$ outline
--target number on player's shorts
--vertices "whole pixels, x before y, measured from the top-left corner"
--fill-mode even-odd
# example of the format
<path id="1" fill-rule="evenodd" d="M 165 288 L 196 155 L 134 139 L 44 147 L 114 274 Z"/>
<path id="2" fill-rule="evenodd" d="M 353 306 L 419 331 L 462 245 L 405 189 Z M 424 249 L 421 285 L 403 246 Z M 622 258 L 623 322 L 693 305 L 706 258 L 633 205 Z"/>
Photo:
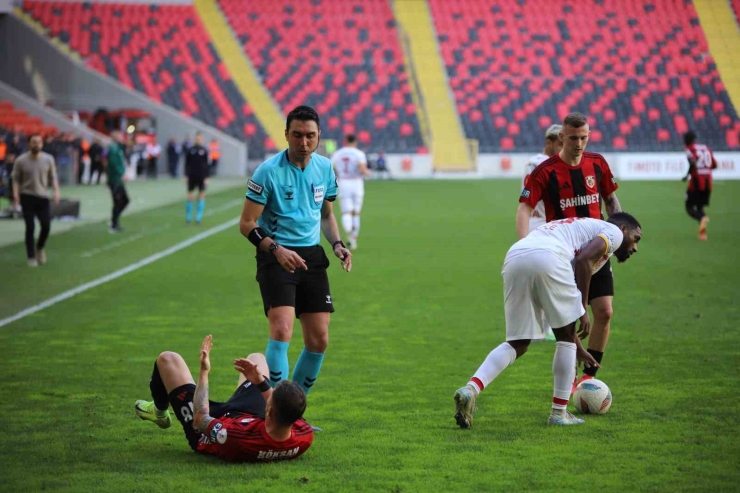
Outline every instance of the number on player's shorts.
<path id="1" fill-rule="evenodd" d="M 191 401 L 187 406 L 183 406 L 181 409 L 181 414 L 185 422 L 188 422 L 193 420 L 193 404 Z"/>

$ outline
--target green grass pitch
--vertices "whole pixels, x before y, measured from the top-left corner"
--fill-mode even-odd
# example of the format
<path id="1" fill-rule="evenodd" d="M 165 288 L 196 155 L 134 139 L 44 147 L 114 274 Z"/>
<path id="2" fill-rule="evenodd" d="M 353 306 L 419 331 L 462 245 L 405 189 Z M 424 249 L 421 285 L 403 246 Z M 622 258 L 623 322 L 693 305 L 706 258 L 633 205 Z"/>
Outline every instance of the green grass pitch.
<path id="1" fill-rule="evenodd" d="M 368 182 L 359 247 L 351 274 L 343 273 L 335 260 L 329 271 L 335 305 L 328 352 L 321 375 L 310 396 L 306 419 L 323 428 L 311 449 L 298 461 L 261 465 L 231 465 L 190 452 L 178 424 L 165 431 L 134 416 L 133 401 L 149 397 L 148 381 L 154 359 L 164 349 L 182 353 L 195 371 L 202 336 L 213 333 L 211 392 L 213 399 L 226 399 L 238 380 L 230 361 L 251 351 L 265 351 L 267 328 L 255 279 L 254 250 L 234 227 L 120 278 L 0 328 L 1 367 L 0 432 L 0 491 L 139 492 L 213 491 L 423 492 L 540 491 L 627 492 L 737 491 L 740 480 L 740 364 L 739 301 L 740 182 L 718 183 L 711 201 L 708 243 L 696 240 L 697 225 L 683 211 L 683 183 L 623 182 L 618 194 L 624 209 L 642 221 L 644 236 L 638 253 L 628 263 L 614 266 L 616 297 L 611 341 L 599 375 L 613 390 L 614 403 L 608 415 L 587 418 L 584 426 L 563 429 L 546 427 L 552 387 L 552 343 L 536 344 L 481 395 L 473 429 L 461 430 L 454 425 L 452 396 L 504 336 L 500 267 L 507 249 L 515 240 L 514 221 L 518 192 L 516 181 Z M 208 208 L 222 208 L 198 228 L 184 225 L 182 203 L 124 217 L 125 235 L 109 236 L 103 223 L 82 226 L 50 238 L 48 267 L 26 268 L 22 243 L 0 249 L 0 319 L 125 266 L 238 216 L 240 205 L 222 206 L 244 196 L 242 187 L 210 196 Z M 302 344 L 298 325 L 289 354 L 294 364 Z"/>

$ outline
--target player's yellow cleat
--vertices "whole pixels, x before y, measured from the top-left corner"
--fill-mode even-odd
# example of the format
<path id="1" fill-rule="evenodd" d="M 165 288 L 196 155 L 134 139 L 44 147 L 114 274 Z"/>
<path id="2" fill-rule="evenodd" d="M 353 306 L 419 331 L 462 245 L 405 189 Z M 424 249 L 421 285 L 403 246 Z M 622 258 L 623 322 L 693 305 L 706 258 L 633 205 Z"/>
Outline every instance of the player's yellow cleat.
<path id="1" fill-rule="evenodd" d="M 699 240 L 703 241 L 707 241 L 708 237 L 707 236 L 707 225 L 709 221 L 709 220 L 708 216 L 704 216 L 701 220 L 700 222 L 699 231 Z"/>
<path id="2" fill-rule="evenodd" d="M 156 408 L 153 402 L 141 400 L 137 400 L 135 404 L 135 411 L 141 420 L 148 420 L 153 422 L 163 429 L 169 428 L 171 425 L 171 418 L 168 410 L 161 411 Z"/>
<path id="3" fill-rule="evenodd" d="M 456 407 L 456 412 L 454 416 L 457 423 L 460 428 L 465 429 L 472 427 L 473 418 L 473 414 L 475 411 L 475 394 L 471 389 L 466 386 L 457 390 L 454 395 L 454 399 Z"/>

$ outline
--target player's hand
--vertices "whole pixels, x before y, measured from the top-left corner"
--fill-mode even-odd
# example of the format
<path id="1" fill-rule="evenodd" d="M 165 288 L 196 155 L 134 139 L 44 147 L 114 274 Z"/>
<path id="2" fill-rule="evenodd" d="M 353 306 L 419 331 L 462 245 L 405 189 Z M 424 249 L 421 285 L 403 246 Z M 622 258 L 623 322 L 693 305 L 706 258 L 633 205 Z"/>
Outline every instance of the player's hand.
<path id="1" fill-rule="evenodd" d="M 204 185 L 207 186 L 209 185 L 210 180 L 209 178 L 205 178 L 204 181 Z"/>
<path id="2" fill-rule="evenodd" d="M 212 335 L 207 335 L 202 344 L 200 355 L 200 370 L 203 372 L 210 372 L 210 352 L 213 346 L 212 341 Z"/>
<path id="3" fill-rule="evenodd" d="M 577 331 L 579 339 L 582 340 L 589 336 L 591 325 L 590 319 L 587 311 L 579 319 L 580 324 L 578 331 Z"/>
<path id="4" fill-rule="evenodd" d="M 687 181 L 688 179 L 688 175 L 684 176 L 681 180 L 682 181 Z"/>
<path id="5" fill-rule="evenodd" d="M 296 252 L 280 246 L 274 253 L 278 261 L 283 268 L 290 273 L 294 273 L 297 269 L 306 270 L 308 269 L 305 262 Z"/>
<path id="6" fill-rule="evenodd" d="M 342 267 L 346 272 L 350 272 L 352 267 L 352 254 L 350 250 L 338 243 L 334 249 L 334 253 L 342 262 Z"/>
<path id="7" fill-rule="evenodd" d="M 591 367 L 601 368 L 600 364 L 599 364 L 591 354 L 581 348 L 580 349 L 577 354 L 577 360 L 583 362 L 585 368 L 593 368 Z"/>
<path id="8" fill-rule="evenodd" d="M 249 381 L 253 384 L 257 385 L 263 382 L 264 376 L 260 372 L 257 365 L 253 362 L 245 358 L 241 358 L 234 361 L 234 368 L 239 372 Z"/>

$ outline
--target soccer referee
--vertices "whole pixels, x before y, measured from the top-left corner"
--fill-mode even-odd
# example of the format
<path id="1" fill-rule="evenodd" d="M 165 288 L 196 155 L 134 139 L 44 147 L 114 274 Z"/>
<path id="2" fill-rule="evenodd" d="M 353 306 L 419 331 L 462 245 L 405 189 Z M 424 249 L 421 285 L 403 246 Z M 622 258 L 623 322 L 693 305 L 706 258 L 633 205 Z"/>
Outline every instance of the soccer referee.
<path id="1" fill-rule="evenodd" d="M 270 336 L 265 354 L 270 371 L 270 382 L 273 387 L 289 376 L 288 350 L 296 317 L 300 319 L 304 338 L 304 347 L 294 369 L 293 380 L 308 393 L 314 384 L 319 373 L 327 346 L 330 315 L 334 310 L 326 270 L 330 262 L 320 244 L 320 229 L 332 246 L 334 255 L 342 260 L 342 268 L 349 273 L 352 265 L 352 255 L 341 240 L 332 206 L 338 192 L 334 170 L 328 158 L 314 154 L 320 139 L 320 119 L 315 109 L 300 105 L 288 113 L 285 132 L 288 149 L 262 163 L 250 179 L 240 222 L 240 232 L 257 247 L 257 280 L 259 284 L 265 313 L 269 320 Z"/>

